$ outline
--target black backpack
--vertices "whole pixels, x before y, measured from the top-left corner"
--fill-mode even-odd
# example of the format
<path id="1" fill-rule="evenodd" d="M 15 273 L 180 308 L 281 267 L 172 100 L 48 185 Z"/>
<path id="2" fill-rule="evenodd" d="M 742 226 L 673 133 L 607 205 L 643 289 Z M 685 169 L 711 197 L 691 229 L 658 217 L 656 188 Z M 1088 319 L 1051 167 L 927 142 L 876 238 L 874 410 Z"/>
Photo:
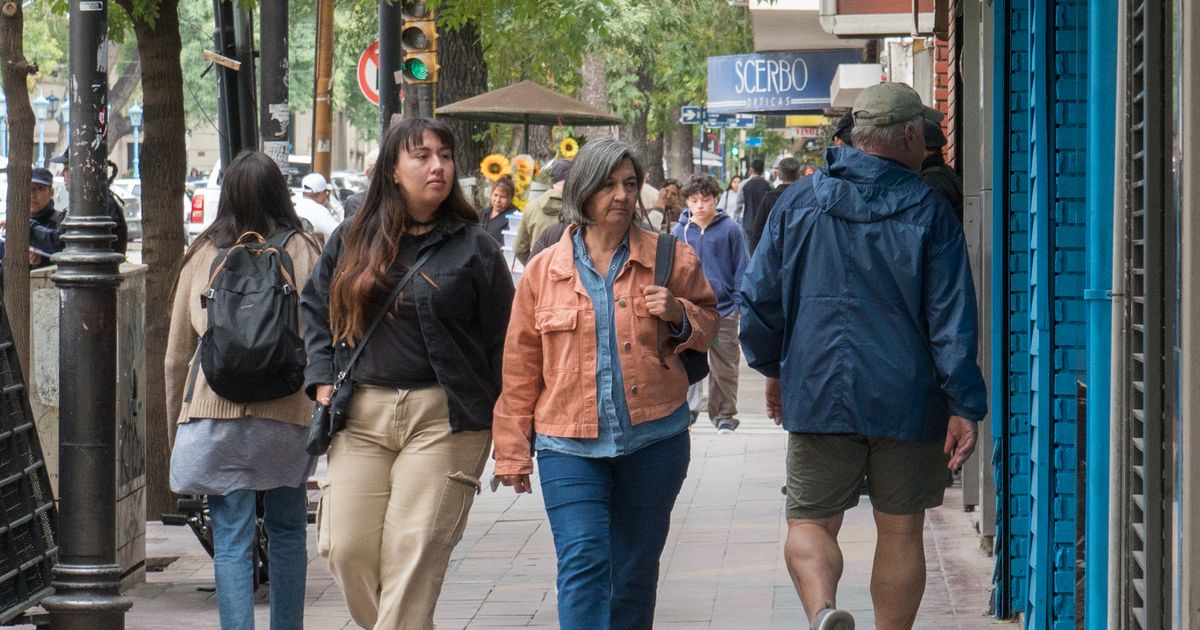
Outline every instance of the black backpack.
<path id="1" fill-rule="evenodd" d="M 212 390 L 221 397 L 234 402 L 252 402 L 278 399 L 299 391 L 303 384 L 306 357 L 303 340 L 299 333 L 298 294 L 291 257 L 285 252 L 285 245 L 295 231 L 285 229 L 268 240 L 253 232 L 244 233 L 230 248 L 221 250 L 211 267 L 209 284 L 201 297 L 201 304 L 208 314 L 208 329 L 201 338 L 197 359 Z"/>
<path id="2" fill-rule="evenodd" d="M 654 274 L 654 285 L 666 287 L 673 266 L 676 238 L 669 234 L 660 234 L 657 241 Z M 709 367 L 706 352 L 688 349 L 678 354 L 683 364 L 690 384 L 696 384 L 709 375 Z M 658 353 L 660 362 L 665 366 L 664 343 L 661 324 L 658 333 Z"/>

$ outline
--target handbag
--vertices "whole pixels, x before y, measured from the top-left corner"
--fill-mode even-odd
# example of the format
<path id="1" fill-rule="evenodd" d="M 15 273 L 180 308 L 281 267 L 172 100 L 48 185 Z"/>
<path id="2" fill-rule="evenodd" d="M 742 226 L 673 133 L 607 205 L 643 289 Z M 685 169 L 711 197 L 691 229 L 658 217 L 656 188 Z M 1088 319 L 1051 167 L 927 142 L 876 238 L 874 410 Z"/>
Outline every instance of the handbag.
<path id="1" fill-rule="evenodd" d="M 440 241 L 422 253 L 396 285 L 380 310 L 363 334 L 346 364 L 338 373 L 334 382 L 329 404 L 316 403 L 312 414 L 306 447 L 307 452 L 315 457 L 327 453 L 335 435 L 345 427 L 346 417 L 353 388 L 347 381 L 353 366 L 359 357 L 368 340 L 390 310 L 388 306 L 395 302 L 404 288 L 412 279 L 418 270 L 440 246 Z"/>
<path id="2" fill-rule="evenodd" d="M 673 264 L 676 239 L 673 235 L 659 235 L 656 248 L 656 254 L 653 283 L 658 286 L 666 287 Z M 707 352 L 689 349 L 678 354 L 687 375 L 689 386 L 697 383 L 709 375 L 709 367 L 707 359 Z M 661 364 L 667 368 L 664 357 L 664 337 L 661 324 L 657 335 L 658 355 Z"/>

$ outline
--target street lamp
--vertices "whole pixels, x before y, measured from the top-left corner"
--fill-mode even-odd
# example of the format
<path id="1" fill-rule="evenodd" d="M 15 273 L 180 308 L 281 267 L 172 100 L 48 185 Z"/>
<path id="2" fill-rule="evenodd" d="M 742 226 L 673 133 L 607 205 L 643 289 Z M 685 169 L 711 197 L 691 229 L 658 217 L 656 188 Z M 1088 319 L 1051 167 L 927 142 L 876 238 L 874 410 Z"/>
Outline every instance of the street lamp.
<path id="1" fill-rule="evenodd" d="M 132 177 L 136 179 L 140 178 L 140 155 L 139 132 L 143 122 L 143 108 L 135 101 L 133 105 L 128 108 L 127 112 L 133 132 L 133 154 Z"/>
<path id="2" fill-rule="evenodd" d="M 0 155 L 6 159 L 8 158 L 8 147 L 7 102 L 6 98 L 2 92 L 0 92 Z"/>
<path id="3" fill-rule="evenodd" d="M 37 165 L 44 165 L 45 161 L 45 121 L 49 113 L 50 102 L 40 90 L 39 96 L 32 103 L 39 130 L 39 139 Z"/>

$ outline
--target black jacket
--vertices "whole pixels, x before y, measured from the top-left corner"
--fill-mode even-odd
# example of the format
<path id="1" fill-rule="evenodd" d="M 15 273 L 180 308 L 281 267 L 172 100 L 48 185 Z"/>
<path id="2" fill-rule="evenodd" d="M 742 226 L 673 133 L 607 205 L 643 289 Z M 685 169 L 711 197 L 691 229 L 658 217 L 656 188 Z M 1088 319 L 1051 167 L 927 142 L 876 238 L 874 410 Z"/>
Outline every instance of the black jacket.
<path id="1" fill-rule="evenodd" d="M 757 202 L 754 212 L 750 212 L 750 205 L 744 206 L 743 226 L 746 236 L 746 241 L 749 252 L 753 254 L 762 235 L 771 211 L 784 192 L 793 182 L 782 183 L 770 190 Z"/>
<path id="2" fill-rule="evenodd" d="M 922 180 L 934 190 L 949 201 L 961 223 L 963 219 L 963 210 L 964 204 L 962 180 L 958 173 L 946 164 L 943 157 L 940 153 L 935 153 L 924 160 L 920 174 Z"/>
<path id="3" fill-rule="evenodd" d="M 741 222 L 744 230 L 749 236 L 749 226 L 754 223 L 765 224 L 766 217 L 757 217 L 758 208 L 762 200 L 771 190 L 771 184 L 759 174 L 748 178 L 743 181 L 738 193 L 742 196 L 743 208 Z M 754 245 L 753 241 L 747 240 L 747 244 L 752 254 Z M 771 208 L 767 208 L 768 213 Z"/>
<path id="4" fill-rule="evenodd" d="M 492 423 L 492 411 L 501 389 L 501 361 L 514 291 L 508 268 L 495 240 L 480 227 L 448 219 L 434 229 L 439 233 L 425 244 L 421 251 L 440 243 L 439 248 L 421 268 L 409 285 L 416 301 L 419 324 L 436 375 L 448 398 L 450 424 L 453 431 L 489 429 Z M 301 295 L 301 307 L 308 360 L 305 391 L 314 398 L 317 385 L 332 384 L 354 350 L 344 340 L 334 347 L 329 322 L 329 293 L 331 280 L 342 250 L 342 227 L 332 234 Z"/>

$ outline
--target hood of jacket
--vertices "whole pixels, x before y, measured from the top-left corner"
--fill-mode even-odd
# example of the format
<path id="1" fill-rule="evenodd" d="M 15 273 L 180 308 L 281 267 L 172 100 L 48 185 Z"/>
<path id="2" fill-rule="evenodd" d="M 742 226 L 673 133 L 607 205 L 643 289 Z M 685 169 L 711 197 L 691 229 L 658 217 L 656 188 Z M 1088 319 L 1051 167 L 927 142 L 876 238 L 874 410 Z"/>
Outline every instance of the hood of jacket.
<path id="1" fill-rule="evenodd" d="M 895 162 L 868 154 L 851 147 L 838 146 L 827 149 L 825 155 L 827 166 L 812 175 L 814 193 L 821 211 L 844 220 L 861 223 L 878 222 L 919 205 L 930 190 L 917 173 Z"/>
<path id="2" fill-rule="evenodd" d="M 541 206 L 542 213 L 549 216 L 559 217 L 562 209 L 562 191 L 552 188 L 543 194 L 547 196 L 546 200 Z"/>
<path id="3" fill-rule="evenodd" d="M 685 208 L 679 217 L 678 224 L 684 226 L 686 230 L 691 231 L 694 227 L 698 232 L 701 228 L 698 224 L 694 224 L 691 220 L 691 213 L 689 208 Z M 702 230 L 706 231 L 711 230 L 715 227 L 724 222 L 731 219 L 727 213 L 723 211 L 717 211 L 713 220 L 707 227 Z"/>

